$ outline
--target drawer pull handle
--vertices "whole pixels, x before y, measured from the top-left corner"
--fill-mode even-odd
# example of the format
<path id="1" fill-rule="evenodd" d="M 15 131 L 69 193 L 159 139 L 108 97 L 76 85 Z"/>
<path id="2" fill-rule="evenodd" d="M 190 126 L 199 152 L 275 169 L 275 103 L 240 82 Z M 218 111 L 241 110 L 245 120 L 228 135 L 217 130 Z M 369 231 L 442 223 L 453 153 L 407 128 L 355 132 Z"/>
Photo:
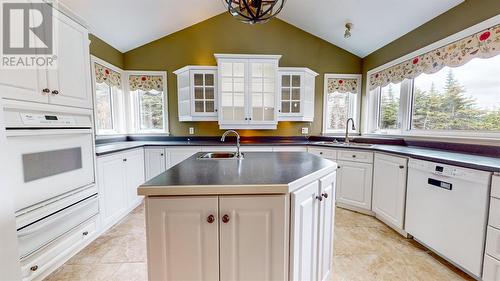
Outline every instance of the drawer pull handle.
<path id="1" fill-rule="evenodd" d="M 215 219 L 214 215 L 209 215 L 207 218 L 207 222 L 211 224 L 215 221 Z"/>
<path id="2" fill-rule="evenodd" d="M 316 196 L 315 198 L 320 201 L 324 200 L 323 199 L 323 197 L 321 196 Z"/>
<path id="3" fill-rule="evenodd" d="M 321 195 L 325 198 L 328 198 L 328 193 L 324 193 Z"/>
<path id="4" fill-rule="evenodd" d="M 84 231 L 82 234 L 84 236 L 86 236 L 90 233 L 88 231 Z"/>
<path id="5" fill-rule="evenodd" d="M 229 215 L 225 214 L 222 218 L 223 223 L 227 223 L 231 220 L 230 219 Z"/>
<path id="6" fill-rule="evenodd" d="M 400 169 L 404 169 L 406 167 L 402 165 L 399 166 Z"/>
<path id="7" fill-rule="evenodd" d="M 38 265 L 35 265 L 29 268 L 31 269 L 29 270 L 33 271 L 33 272 L 38 270 Z"/>

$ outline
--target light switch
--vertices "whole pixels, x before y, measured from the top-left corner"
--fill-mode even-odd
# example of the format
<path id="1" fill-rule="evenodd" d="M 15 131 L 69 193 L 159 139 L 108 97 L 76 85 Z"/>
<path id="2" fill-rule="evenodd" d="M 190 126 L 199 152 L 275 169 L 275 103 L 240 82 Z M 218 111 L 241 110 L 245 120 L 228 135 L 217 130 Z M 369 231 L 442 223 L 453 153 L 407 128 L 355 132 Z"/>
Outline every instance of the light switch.
<path id="1" fill-rule="evenodd" d="M 194 134 L 194 127 L 189 127 L 189 134 L 192 135 Z"/>
<path id="2" fill-rule="evenodd" d="M 308 127 L 303 127 L 301 130 L 302 134 L 308 134 L 309 132 L 308 133 L 309 129 Z"/>

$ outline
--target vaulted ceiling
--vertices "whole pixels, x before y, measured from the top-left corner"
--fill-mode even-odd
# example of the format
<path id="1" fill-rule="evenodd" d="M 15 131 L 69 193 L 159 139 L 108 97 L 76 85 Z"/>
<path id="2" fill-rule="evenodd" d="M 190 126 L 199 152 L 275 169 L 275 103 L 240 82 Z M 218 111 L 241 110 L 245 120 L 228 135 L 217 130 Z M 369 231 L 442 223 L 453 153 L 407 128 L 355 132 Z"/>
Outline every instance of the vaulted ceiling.
<path id="1" fill-rule="evenodd" d="M 376 0 L 288 0 L 278 18 L 344 49 L 358 56 L 363 57 L 396 39 L 455 6 L 459 4 L 464 0 Z M 64 0 L 59 0 L 86 21 L 90 27 L 91 32 L 122 52 L 125 52 L 157 39 L 175 32 L 219 14 L 226 11 L 221 0 Z M 344 38 L 344 26 L 347 21 L 353 23 L 352 35 L 349 39 Z"/>

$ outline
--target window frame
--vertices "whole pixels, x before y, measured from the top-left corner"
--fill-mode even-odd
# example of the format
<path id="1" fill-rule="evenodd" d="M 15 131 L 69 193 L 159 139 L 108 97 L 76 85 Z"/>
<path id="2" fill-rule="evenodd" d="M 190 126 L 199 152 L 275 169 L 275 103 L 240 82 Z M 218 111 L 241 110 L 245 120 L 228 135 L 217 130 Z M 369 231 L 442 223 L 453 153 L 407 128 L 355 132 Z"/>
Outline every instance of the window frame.
<path id="1" fill-rule="evenodd" d="M 145 71 L 131 70 L 129 71 L 125 71 L 125 76 L 128 101 L 128 106 L 130 114 L 128 114 L 128 122 L 129 126 L 128 131 L 132 134 L 169 134 L 169 125 L 168 118 L 169 120 L 168 109 L 168 98 L 167 77 L 167 73 L 164 71 Z M 163 129 L 141 129 L 140 110 L 140 99 L 138 94 L 135 95 L 136 91 L 130 91 L 129 81 L 129 77 L 132 75 L 143 75 L 162 76 L 163 82 Z"/>
<path id="2" fill-rule="evenodd" d="M 361 118 L 362 82 L 362 74 L 351 74 L 329 73 L 324 74 L 324 82 L 322 122 L 322 135 L 329 135 L 336 136 L 345 134 L 345 129 L 327 129 L 328 97 L 328 79 L 356 79 L 358 87 L 356 93 L 350 93 L 349 96 L 350 101 L 351 101 L 354 96 L 356 102 L 350 102 L 351 112 L 350 113 L 348 118 L 353 118 L 357 130 L 351 130 L 349 131 L 359 135 L 361 131 L 360 128 L 361 122 Z"/>
<path id="3" fill-rule="evenodd" d="M 366 125 L 363 130 L 363 135 L 374 136 L 382 136 L 439 138 L 487 139 L 496 138 L 500 138 L 500 131 L 443 130 L 427 130 L 411 129 L 411 123 L 413 108 L 413 79 L 406 79 L 402 81 L 400 108 L 401 119 L 402 125 L 400 130 L 381 132 L 378 127 L 379 121 L 379 111 L 378 106 L 380 102 L 380 87 L 370 91 L 370 76 L 375 73 L 431 51 L 449 44 L 500 23 L 500 14 L 489 19 L 447 37 L 415 51 L 392 61 L 370 70 L 367 73 L 367 82 L 365 86 L 365 98 L 363 103 L 364 113 L 364 121 Z"/>
<path id="4" fill-rule="evenodd" d="M 94 129 L 97 136 L 116 135 L 122 134 L 126 132 L 125 120 L 125 116 L 122 109 L 124 108 L 125 99 L 124 74 L 124 70 L 113 65 L 95 56 L 91 55 L 91 67 L 92 85 L 93 99 L 94 109 L 97 109 L 96 86 L 95 67 L 95 63 L 99 64 L 116 72 L 120 73 L 122 82 L 122 88 L 115 90 L 110 85 L 110 93 L 111 103 L 112 129 L 100 129 L 96 121 Z M 98 120 L 97 111 L 98 110 L 94 110 L 94 120 Z M 120 95 L 117 90 L 122 90 Z"/>

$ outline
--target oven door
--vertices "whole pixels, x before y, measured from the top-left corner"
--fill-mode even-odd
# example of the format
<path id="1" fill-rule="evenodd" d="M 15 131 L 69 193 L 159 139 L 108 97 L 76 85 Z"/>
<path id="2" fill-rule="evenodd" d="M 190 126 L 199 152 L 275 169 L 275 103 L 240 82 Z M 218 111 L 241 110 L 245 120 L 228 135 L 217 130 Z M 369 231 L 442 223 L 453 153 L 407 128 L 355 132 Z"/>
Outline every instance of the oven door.
<path id="1" fill-rule="evenodd" d="M 95 183 L 94 168 L 94 162 L 93 137 L 91 129 L 44 129 L 40 130 L 7 130 L 7 147 L 12 151 L 13 159 L 9 159 L 9 165 L 12 165 L 14 190 L 15 194 L 15 210 L 19 211 L 44 201 L 64 194 L 75 189 Z"/>

